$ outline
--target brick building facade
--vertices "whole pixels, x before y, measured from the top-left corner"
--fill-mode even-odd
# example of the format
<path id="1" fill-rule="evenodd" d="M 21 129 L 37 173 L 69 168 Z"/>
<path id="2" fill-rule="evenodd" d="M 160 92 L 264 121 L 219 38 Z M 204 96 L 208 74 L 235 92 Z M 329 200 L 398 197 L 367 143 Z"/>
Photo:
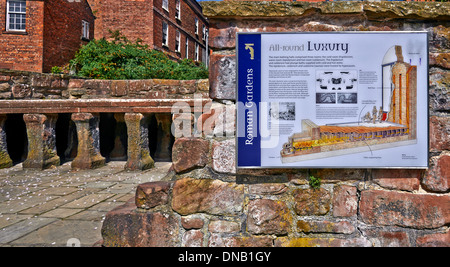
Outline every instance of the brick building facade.
<path id="1" fill-rule="evenodd" d="M 68 63 L 72 58 L 81 45 L 86 44 L 94 35 L 94 16 L 90 7 L 86 0 L 73 1 L 67 0 L 55 0 L 49 1 L 37 0 L 33 1 L 13 0 L 0 0 L 0 68 L 39 72 L 49 72 L 53 66 L 62 66 Z"/>
<path id="2" fill-rule="evenodd" d="M 208 22 L 203 16 L 201 6 L 194 0 L 88 0 L 96 14 L 95 39 L 110 37 L 110 31 L 118 31 L 132 41 L 136 41 L 139 37 L 146 44 L 153 48 L 167 53 L 171 58 L 178 59 L 188 58 L 193 60 L 206 62 L 206 55 Z"/>

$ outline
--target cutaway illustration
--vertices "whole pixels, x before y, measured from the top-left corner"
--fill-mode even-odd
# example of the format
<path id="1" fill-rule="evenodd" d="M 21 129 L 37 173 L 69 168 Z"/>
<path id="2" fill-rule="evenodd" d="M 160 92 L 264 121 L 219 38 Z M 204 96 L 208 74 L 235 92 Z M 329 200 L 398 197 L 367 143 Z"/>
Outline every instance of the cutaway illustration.
<path id="1" fill-rule="evenodd" d="M 362 115 L 358 122 L 318 125 L 311 120 L 306 118 L 302 120 L 302 132 L 293 134 L 283 146 L 281 152 L 281 161 L 285 163 L 343 155 L 414 144 L 417 142 L 417 110 L 416 106 L 417 96 L 417 67 L 404 62 L 401 46 L 394 46 L 386 52 L 381 65 L 382 69 L 382 87 L 380 91 L 382 102 L 379 107 L 375 106 Z M 344 90 L 349 83 L 343 81 L 352 81 L 352 75 L 334 71 L 330 73 L 324 71 L 320 75 L 322 80 L 320 84 L 326 85 L 326 89 L 320 85 L 316 92 L 320 90 L 334 90 Z M 338 103 L 356 103 L 357 94 L 345 93 L 347 94 L 337 94 Z M 327 95 L 316 93 L 316 103 L 327 103 Z M 344 87 L 336 87 L 341 84 Z M 337 74 L 343 75 L 338 78 Z"/>

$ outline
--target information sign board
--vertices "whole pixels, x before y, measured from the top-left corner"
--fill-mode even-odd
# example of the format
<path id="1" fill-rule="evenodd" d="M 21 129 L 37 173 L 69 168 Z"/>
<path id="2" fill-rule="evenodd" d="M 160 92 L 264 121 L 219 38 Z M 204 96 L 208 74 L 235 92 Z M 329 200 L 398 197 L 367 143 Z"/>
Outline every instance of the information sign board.
<path id="1" fill-rule="evenodd" d="M 237 33 L 237 168 L 253 167 L 266 168 L 394 168 L 428 168 L 428 41 L 426 32 L 340 32 L 336 33 Z"/>

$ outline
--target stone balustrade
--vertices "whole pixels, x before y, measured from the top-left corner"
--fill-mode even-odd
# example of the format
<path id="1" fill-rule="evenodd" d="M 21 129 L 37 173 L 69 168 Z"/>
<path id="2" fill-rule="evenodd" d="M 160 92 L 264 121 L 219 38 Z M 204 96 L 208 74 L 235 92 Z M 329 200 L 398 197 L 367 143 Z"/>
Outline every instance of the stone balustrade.
<path id="1" fill-rule="evenodd" d="M 155 155 L 161 160 L 170 160 L 170 150 L 172 111 L 178 105 L 182 108 L 191 107 L 193 113 L 210 101 L 208 95 L 209 85 L 208 80 L 192 80 L 188 81 L 168 80 L 122 80 L 118 81 L 82 79 L 63 75 L 44 74 L 4 70 L 0 70 L 0 168 L 8 168 L 14 164 L 8 152 L 8 136 L 5 125 L 11 114 L 21 114 L 26 127 L 27 142 L 28 146 L 26 159 L 23 163 L 23 168 L 44 169 L 60 165 L 60 160 L 56 146 L 56 124 L 58 120 L 58 114 L 70 114 L 76 130 L 76 141 L 69 142 L 76 154 L 71 167 L 75 169 L 90 169 L 105 165 L 105 157 L 100 154 L 100 132 L 99 128 L 100 114 L 104 113 L 113 114 L 116 122 L 115 129 L 103 129 L 115 133 L 115 151 L 122 150 L 122 159 L 128 159 L 125 168 L 131 170 L 140 170 L 153 167 L 154 163 L 149 150 L 149 122 L 153 115 L 158 125 L 155 135 L 158 139 Z M 196 101 L 194 94 L 201 96 Z M 58 138 L 71 138 L 64 136 Z M 127 138 L 126 142 L 120 141 Z"/>

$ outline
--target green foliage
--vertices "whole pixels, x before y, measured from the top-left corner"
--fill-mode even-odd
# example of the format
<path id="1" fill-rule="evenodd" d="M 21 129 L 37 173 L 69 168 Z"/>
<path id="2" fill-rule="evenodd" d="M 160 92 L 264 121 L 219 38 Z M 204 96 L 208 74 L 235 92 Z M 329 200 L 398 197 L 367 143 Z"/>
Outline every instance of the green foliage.
<path id="1" fill-rule="evenodd" d="M 309 184 L 312 188 L 316 189 L 320 188 L 321 184 L 321 179 L 319 178 L 313 177 L 315 176 L 310 176 L 309 179 Z"/>
<path id="2" fill-rule="evenodd" d="M 91 41 L 80 49 L 70 64 L 75 67 L 77 75 L 97 79 L 113 79 L 117 80 L 124 79 L 173 79 L 182 80 L 203 79 L 208 78 L 208 71 L 206 67 L 203 63 L 197 63 L 192 60 L 186 59 L 176 62 L 168 58 L 168 56 L 162 52 L 150 49 L 147 45 L 142 45 L 140 40 L 133 43 L 117 31 L 111 33 L 113 40 L 109 41 L 103 39 Z"/>
<path id="3" fill-rule="evenodd" d="M 57 66 L 55 66 L 51 68 L 51 73 L 54 74 L 58 74 L 62 73 L 62 68 Z"/>

